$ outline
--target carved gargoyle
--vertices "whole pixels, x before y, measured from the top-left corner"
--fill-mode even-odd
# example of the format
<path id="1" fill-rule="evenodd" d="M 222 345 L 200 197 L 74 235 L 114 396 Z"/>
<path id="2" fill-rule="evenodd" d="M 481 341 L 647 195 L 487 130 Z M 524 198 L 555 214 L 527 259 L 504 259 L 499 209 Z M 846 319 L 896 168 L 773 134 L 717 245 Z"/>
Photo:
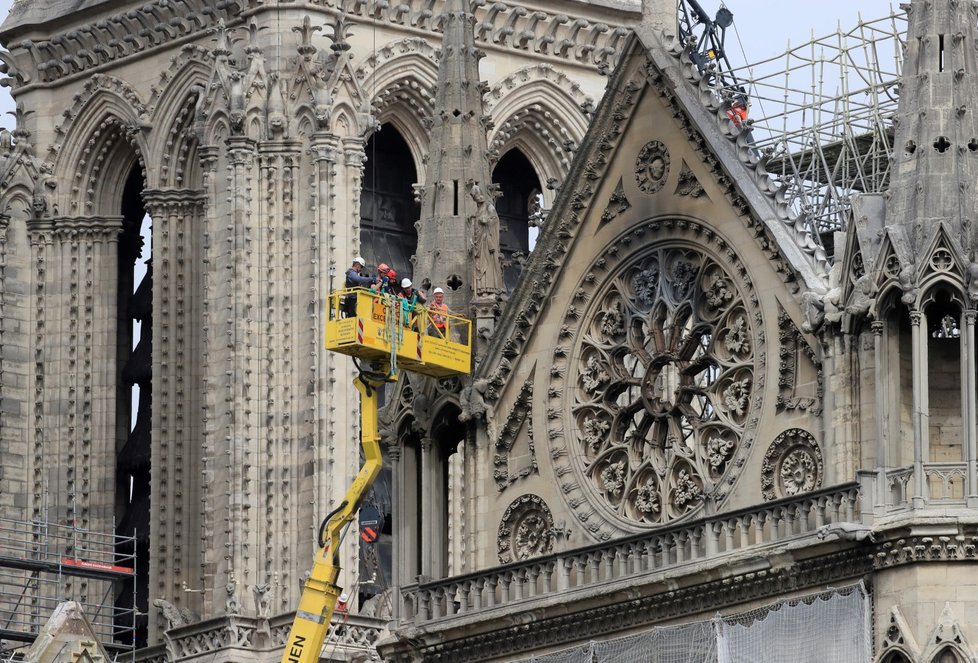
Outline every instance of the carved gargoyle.
<path id="1" fill-rule="evenodd" d="M 168 630 L 197 622 L 199 618 L 195 613 L 187 608 L 179 608 L 163 598 L 154 599 L 153 605 L 160 609 L 167 622 L 166 630 Z"/>

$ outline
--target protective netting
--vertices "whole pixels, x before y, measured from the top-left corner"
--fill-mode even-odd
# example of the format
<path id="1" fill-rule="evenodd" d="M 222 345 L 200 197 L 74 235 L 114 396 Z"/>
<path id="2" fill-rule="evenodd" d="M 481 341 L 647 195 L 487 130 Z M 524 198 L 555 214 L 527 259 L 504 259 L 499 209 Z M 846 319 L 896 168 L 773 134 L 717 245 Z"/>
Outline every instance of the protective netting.
<path id="1" fill-rule="evenodd" d="M 812 663 L 828 661 L 835 663 L 865 663 L 871 660 L 870 611 L 866 591 L 862 583 L 779 603 L 745 613 L 682 625 L 657 627 L 634 636 L 590 643 L 539 657 L 526 659 L 521 663 L 759 663 Z"/>
<path id="2" fill-rule="evenodd" d="M 768 663 L 821 663 L 828 660 L 837 663 L 864 663 L 871 659 L 871 640 L 869 634 L 869 613 L 866 598 L 859 585 L 829 594 L 822 594 L 794 601 L 783 602 L 769 608 L 750 612 L 721 622 L 720 663 L 755 663 L 762 660 Z"/>

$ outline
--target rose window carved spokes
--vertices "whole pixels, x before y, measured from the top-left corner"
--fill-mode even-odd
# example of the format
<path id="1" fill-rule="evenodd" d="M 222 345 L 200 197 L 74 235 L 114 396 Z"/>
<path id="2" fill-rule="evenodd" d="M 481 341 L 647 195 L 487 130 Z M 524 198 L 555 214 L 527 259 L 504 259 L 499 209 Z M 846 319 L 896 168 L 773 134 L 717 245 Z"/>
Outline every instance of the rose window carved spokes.
<path id="1" fill-rule="evenodd" d="M 753 322 L 739 287 L 722 266 L 701 251 L 676 246 L 660 249 L 635 260 L 603 287 L 593 301 L 578 341 L 571 405 L 585 478 L 617 516 L 636 522 L 650 524 L 667 522 L 693 513 L 724 478 L 736 457 L 752 404 L 754 376 Z"/>

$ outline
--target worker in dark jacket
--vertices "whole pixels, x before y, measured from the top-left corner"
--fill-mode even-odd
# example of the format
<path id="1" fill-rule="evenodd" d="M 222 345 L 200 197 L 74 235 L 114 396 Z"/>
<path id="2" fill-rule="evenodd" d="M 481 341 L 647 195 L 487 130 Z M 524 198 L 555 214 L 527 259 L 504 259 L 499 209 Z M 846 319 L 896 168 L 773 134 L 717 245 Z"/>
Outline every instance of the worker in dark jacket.
<path id="1" fill-rule="evenodd" d="M 345 288 L 364 287 L 369 287 L 375 283 L 376 279 L 364 273 L 365 265 L 364 259 L 358 255 L 354 260 L 351 267 L 347 270 Z"/>
<path id="2" fill-rule="evenodd" d="M 345 285 L 346 289 L 359 287 L 368 288 L 375 284 L 377 279 L 370 276 L 362 272 L 365 268 L 365 261 L 361 256 L 357 256 L 353 261 L 352 265 L 347 271 L 345 277 Z M 346 317 L 352 317 L 356 315 L 356 293 L 351 293 L 345 296 L 342 308 L 343 312 Z"/>

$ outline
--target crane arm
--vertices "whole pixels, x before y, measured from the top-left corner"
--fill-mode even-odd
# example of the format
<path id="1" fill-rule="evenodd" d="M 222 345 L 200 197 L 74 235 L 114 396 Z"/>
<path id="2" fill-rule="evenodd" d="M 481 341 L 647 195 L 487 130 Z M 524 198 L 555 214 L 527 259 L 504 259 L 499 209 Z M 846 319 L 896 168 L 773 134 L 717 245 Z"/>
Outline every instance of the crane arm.
<path id="1" fill-rule="evenodd" d="M 339 556 L 340 538 L 345 527 L 352 522 L 365 496 L 380 473 L 382 462 L 378 427 L 379 405 L 377 388 L 384 380 L 373 380 L 361 373 L 353 382 L 361 397 L 361 442 L 365 461 L 339 506 L 325 518 L 319 531 L 318 546 L 311 574 L 305 583 L 293 623 L 283 652 L 282 663 L 317 663 L 341 589 L 337 584 L 340 569 Z"/>

